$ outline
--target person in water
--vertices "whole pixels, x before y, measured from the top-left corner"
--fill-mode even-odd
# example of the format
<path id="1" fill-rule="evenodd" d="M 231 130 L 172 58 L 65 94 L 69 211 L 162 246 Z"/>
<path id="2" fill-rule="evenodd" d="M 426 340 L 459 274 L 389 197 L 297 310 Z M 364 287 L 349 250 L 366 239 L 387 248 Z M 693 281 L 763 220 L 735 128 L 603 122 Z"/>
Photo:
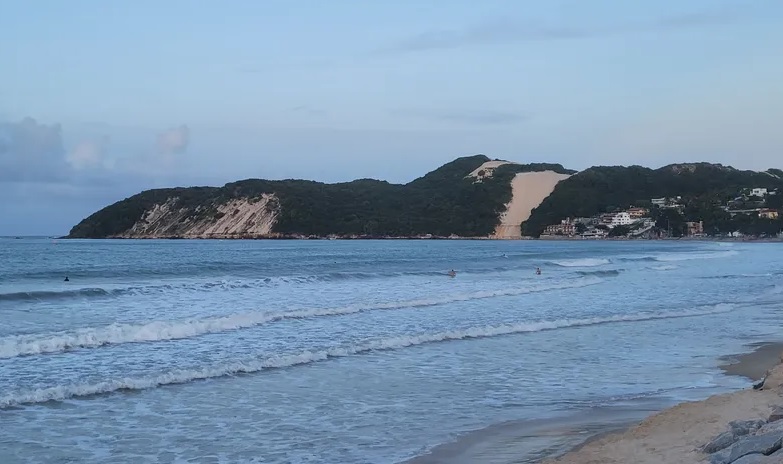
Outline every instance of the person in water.
<path id="1" fill-rule="evenodd" d="M 452 271 L 451 269 L 448 273 L 448 275 L 451 277 L 455 277 L 456 275 L 456 271 L 452 269 Z"/>
<path id="2" fill-rule="evenodd" d="M 537 267 L 536 269 L 536 273 L 537 275 L 541 275 L 541 269 Z"/>
<path id="3" fill-rule="evenodd" d="M 69 282 L 69 278 L 67 275 L 64 280 L 65 282 Z"/>

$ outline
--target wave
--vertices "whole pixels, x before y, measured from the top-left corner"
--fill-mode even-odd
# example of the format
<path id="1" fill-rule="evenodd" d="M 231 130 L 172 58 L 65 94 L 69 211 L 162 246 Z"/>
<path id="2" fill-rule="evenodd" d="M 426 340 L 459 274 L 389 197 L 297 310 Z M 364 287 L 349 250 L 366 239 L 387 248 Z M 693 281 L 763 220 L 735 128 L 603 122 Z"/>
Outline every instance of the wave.
<path id="1" fill-rule="evenodd" d="M 0 301 L 32 301 L 55 300 L 74 298 L 104 297 L 119 293 L 122 290 L 108 290 L 101 288 L 82 288 L 80 289 L 57 291 L 39 291 L 0 293 Z"/>
<path id="2" fill-rule="evenodd" d="M 728 251 L 711 252 L 701 253 L 678 253 L 664 254 L 656 256 L 654 260 L 663 262 L 680 261 L 723 258 L 733 256 L 738 254 L 738 252 L 733 250 Z"/>
<path id="3" fill-rule="evenodd" d="M 675 265 L 662 265 L 658 266 L 654 266 L 650 267 L 650 269 L 658 271 L 665 271 L 678 269 L 679 268 Z"/>
<path id="4" fill-rule="evenodd" d="M 563 260 L 559 260 L 551 261 L 551 263 L 562 267 L 595 267 L 610 264 L 610 262 L 608 259 L 598 258 L 583 258 L 581 259 Z"/>
<path id="5" fill-rule="evenodd" d="M 745 273 L 743 274 L 732 274 L 712 276 L 708 276 L 700 277 L 703 279 L 735 279 L 750 278 L 771 277 L 776 274 L 770 273 Z"/>
<path id="6" fill-rule="evenodd" d="M 622 322 L 634 322 L 700 316 L 728 312 L 734 307 L 725 303 L 710 307 L 688 311 L 656 313 L 642 313 L 581 319 L 568 319 L 534 322 L 524 322 L 494 326 L 473 327 L 465 329 L 394 337 L 366 341 L 361 343 L 318 350 L 311 350 L 290 354 L 280 354 L 262 358 L 253 358 L 245 361 L 225 363 L 197 369 L 179 369 L 153 376 L 120 378 L 94 383 L 75 384 L 35 389 L 30 391 L 13 393 L 0 397 L 0 409 L 25 404 L 40 403 L 110 393 L 123 390 L 140 390 L 240 374 L 253 373 L 271 369 L 285 368 L 370 352 L 396 350 L 414 346 L 450 341 L 487 338 L 507 335 Z"/>
<path id="7" fill-rule="evenodd" d="M 611 277 L 618 276 L 624 270 L 620 269 L 615 269 L 611 270 L 607 270 L 585 271 L 577 271 L 577 273 L 583 276 Z"/>
<path id="8" fill-rule="evenodd" d="M 77 329 L 72 331 L 37 334 L 16 335 L 0 338 L 0 359 L 32 355 L 57 353 L 80 348 L 94 348 L 110 345 L 130 343 L 154 342 L 189 338 L 209 334 L 249 328 L 261 325 L 285 320 L 344 315 L 380 310 L 390 310 L 436 306 L 457 302 L 527 294 L 553 290 L 583 287 L 600 283 L 602 279 L 586 277 L 573 281 L 550 285 L 541 285 L 514 289 L 478 292 L 447 297 L 439 299 L 422 299 L 392 302 L 372 305 L 356 305 L 337 308 L 307 309 L 277 312 L 254 312 L 238 313 L 225 316 L 189 320 L 153 321 L 141 324 L 114 324 L 102 327 Z"/>
<path id="9" fill-rule="evenodd" d="M 206 282 L 185 282 L 106 289 L 102 288 L 84 288 L 55 291 L 35 291 L 4 293 L 0 293 L 0 302 L 7 301 L 43 301 L 97 297 L 113 297 L 127 295 L 154 294 L 174 290 L 199 291 L 226 290 L 244 289 L 268 287 L 290 284 L 302 284 L 322 282 L 330 282 L 355 279 L 371 279 L 413 276 L 444 276 L 446 271 L 419 271 L 417 272 L 378 273 L 353 273 L 337 272 L 318 275 L 286 276 L 267 277 L 255 279 L 221 280 Z"/>

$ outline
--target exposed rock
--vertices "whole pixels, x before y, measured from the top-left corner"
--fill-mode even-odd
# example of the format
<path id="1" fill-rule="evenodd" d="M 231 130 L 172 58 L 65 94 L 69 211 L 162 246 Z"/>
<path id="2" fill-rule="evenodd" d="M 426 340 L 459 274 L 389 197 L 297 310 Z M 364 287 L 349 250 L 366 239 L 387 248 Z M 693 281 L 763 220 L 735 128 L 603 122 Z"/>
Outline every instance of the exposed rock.
<path id="1" fill-rule="evenodd" d="M 729 459 L 726 464 L 732 463 L 744 456 L 756 453 L 758 454 L 769 455 L 781 448 L 781 443 L 783 440 L 783 434 L 779 433 L 769 433 L 769 434 L 749 436 L 743 438 L 733 445 L 729 450 Z"/>
<path id="2" fill-rule="evenodd" d="M 783 436 L 783 420 L 779 421 L 773 422 L 763 425 L 760 429 L 755 432 L 756 435 L 761 435 L 771 433 L 779 433 Z"/>
<path id="3" fill-rule="evenodd" d="M 783 407 L 778 406 L 773 409 L 773 410 L 768 420 L 769 424 L 780 420 L 783 419 Z"/>
<path id="4" fill-rule="evenodd" d="M 732 431 L 728 431 L 722 433 L 719 435 L 709 443 L 703 447 L 703 452 L 710 454 L 714 453 L 729 447 L 737 441 L 737 437 L 735 435 Z"/>
<path id="5" fill-rule="evenodd" d="M 732 421 L 728 424 L 731 432 L 737 437 L 738 437 L 750 434 L 756 431 L 765 425 L 765 420 L 757 420 Z"/>
<path id="6" fill-rule="evenodd" d="M 754 454 L 747 455 L 733 462 L 732 464 L 772 464 L 771 458 L 762 454 L 758 454 L 754 453 Z"/>

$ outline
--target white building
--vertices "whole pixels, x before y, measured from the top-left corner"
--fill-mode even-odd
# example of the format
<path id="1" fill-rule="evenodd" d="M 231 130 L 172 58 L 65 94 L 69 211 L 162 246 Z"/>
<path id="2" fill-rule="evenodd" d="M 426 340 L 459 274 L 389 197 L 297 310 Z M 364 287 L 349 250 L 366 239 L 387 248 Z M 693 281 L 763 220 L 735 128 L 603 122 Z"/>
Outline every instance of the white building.
<path id="1" fill-rule="evenodd" d="M 666 206 L 667 202 L 667 198 L 663 197 L 665 198 L 655 198 L 651 199 L 651 203 L 656 206 L 661 207 L 661 208 Z"/>
<path id="2" fill-rule="evenodd" d="M 631 225 L 634 221 L 628 212 L 620 212 L 615 214 L 612 218 L 611 226 L 614 227 L 622 225 L 622 226 L 626 226 Z"/>
<path id="3" fill-rule="evenodd" d="M 768 194 L 768 190 L 765 188 L 752 188 L 750 194 L 751 196 L 762 197 L 766 196 Z"/>

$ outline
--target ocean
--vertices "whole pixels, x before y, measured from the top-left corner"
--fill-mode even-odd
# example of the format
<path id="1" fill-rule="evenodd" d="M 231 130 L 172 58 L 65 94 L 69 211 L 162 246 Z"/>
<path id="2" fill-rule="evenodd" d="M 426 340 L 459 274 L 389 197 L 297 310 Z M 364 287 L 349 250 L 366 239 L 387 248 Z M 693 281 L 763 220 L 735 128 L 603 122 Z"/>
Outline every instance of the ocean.
<path id="1" fill-rule="evenodd" d="M 545 241 L 108 241 L 0 238 L 0 461 L 4 463 L 400 463 L 492 428 L 565 420 L 612 410 L 644 411 L 750 385 L 746 379 L 725 376 L 718 368 L 721 356 L 745 350 L 748 343 L 782 339 L 783 247 L 768 243 Z M 519 433 L 513 444 L 514 462 L 533 462 L 557 441 Z"/>

